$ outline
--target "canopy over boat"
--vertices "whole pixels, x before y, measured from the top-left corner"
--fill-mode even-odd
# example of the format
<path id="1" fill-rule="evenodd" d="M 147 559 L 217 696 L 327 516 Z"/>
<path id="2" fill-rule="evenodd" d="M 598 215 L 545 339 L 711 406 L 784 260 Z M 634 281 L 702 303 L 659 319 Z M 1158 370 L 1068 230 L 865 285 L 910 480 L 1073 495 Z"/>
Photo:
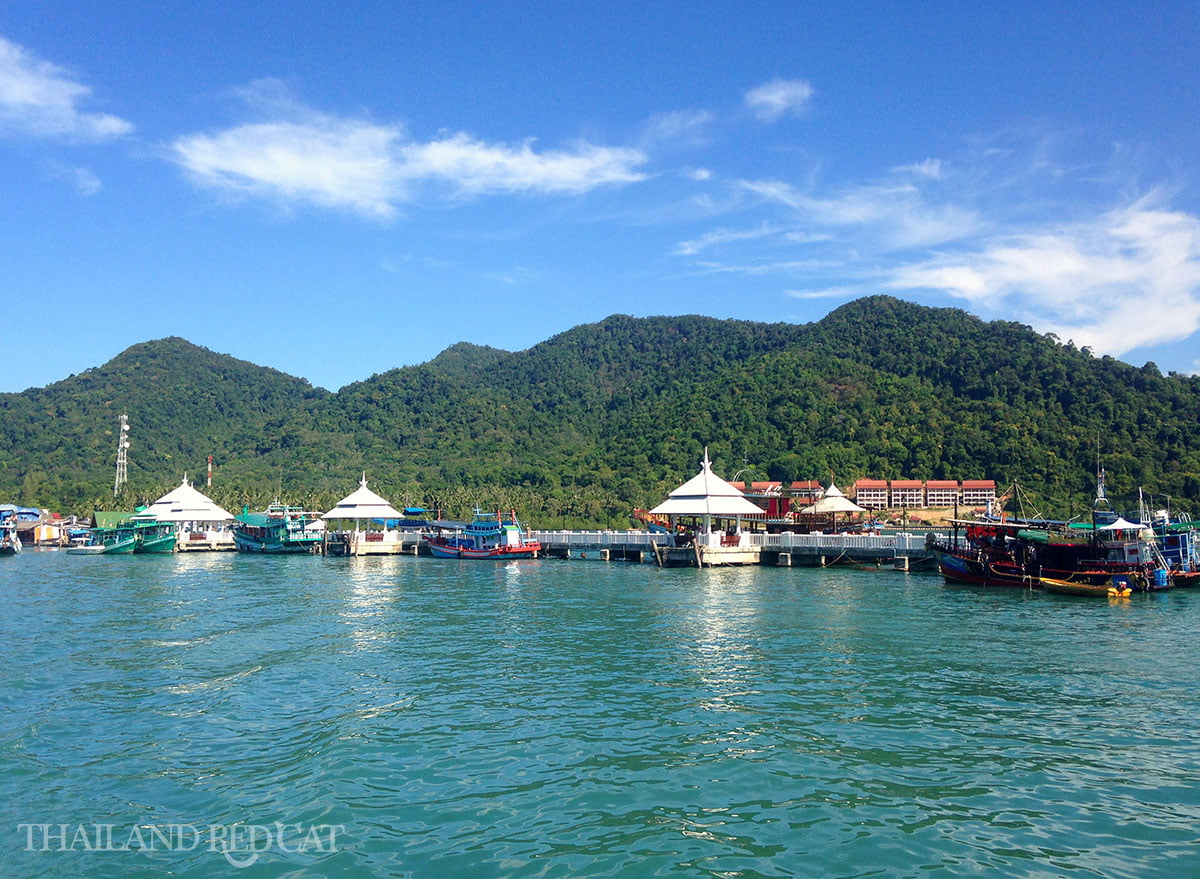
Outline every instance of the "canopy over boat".
<path id="1" fill-rule="evenodd" d="M 1138 523 L 1130 522 L 1122 517 L 1118 517 L 1116 520 L 1099 528 L 1099 530 L 1108 531 L 1135 530 L 1140 530 L 1146 527 Z"/>
<path id="2" fill-rule="evenodd" d="M 364 472 L 359 488 L 344 498 L 332 509 L 320 516 L 325 520 L 383 520 L 403 518 L 402 514 L 385 499 L 367 488 L 367 480 Z"/>

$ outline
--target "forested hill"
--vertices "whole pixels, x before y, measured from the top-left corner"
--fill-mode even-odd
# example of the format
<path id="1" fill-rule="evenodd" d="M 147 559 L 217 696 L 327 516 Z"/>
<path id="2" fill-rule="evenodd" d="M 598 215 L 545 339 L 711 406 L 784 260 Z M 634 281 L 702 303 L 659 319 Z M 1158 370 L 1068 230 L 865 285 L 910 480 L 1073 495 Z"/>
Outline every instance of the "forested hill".
<path id="1" fill-rule="evenodd" d="M 473 504 L 516 506 L 538 524 L 625 524 L 631 506 L 652 504 L 694 472 L 706 444 L 721 475 L 757 479 L 835 479 L 844 486 L 860 478 L 995 478 L 1002 486 L 1017 480 L 1054 510 L 1067 512 L 1090 498 L 1097 451 L 1104 460 L 1113 494 L 1143 487 L 1176 499 L 1200 499 L 1200 378 L 1161 374 L 1151 363 L 1139 369 L 1007 322 L 986 323 L 957 309 L 929 309 L 887 297 L 870 297 L 847 304 L 813 325 L 767 324 L 689 316 L 640 319 L 617 315 L 561 334 L 516 354 L 460 342 L 426 364 L 389 371 L 330 394 L 295 378 L 171 338 L 137 345 L 102 366 L 42 389 L 0 396 L 0 499 L 84 512 L 93 505 L 110 506 L 117 416 L 126 410 L 133 424 L 129 498 L 154 498 L 188 474 L 201 479 L 208 453 L 218 461 L 214 498 L 232 508 L 280 499 L 325 508 L 352 489 L 365 468 L 374 487 L 397 503 L 431 503 L 463 515 Z"/>

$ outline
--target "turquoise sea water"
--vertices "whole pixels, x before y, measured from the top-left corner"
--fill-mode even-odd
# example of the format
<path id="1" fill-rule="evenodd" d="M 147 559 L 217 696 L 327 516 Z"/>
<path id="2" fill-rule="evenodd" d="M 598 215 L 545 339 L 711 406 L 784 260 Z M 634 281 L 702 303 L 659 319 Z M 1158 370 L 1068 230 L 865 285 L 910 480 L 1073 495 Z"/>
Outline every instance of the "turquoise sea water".
<path id="1" fill-rule="evenodd" d="M 1200 875 L 1200 591 L 1136 597 L 1124 602 L 945 586 L 931 575 L 844 569 L 662 569 L 619 563 L 540 561 L 498 564 L 405 558 L 249 557 L 235 554 L 105 558 L 31 552 L 0 562 L 0 876 L 242 875 L 247 876 L 1046 876 L 1171 877 Z"/>

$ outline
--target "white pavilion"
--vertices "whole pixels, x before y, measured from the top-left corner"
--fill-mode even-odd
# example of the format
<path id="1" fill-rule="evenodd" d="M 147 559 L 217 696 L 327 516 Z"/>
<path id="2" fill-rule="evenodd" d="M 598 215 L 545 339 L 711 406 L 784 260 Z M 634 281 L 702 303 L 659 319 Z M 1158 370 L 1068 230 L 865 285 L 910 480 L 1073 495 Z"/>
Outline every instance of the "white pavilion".
<path id="1" fill-rule="evenodd" d="M 320 517 L 331 525 L 326 532 L 326 553 L 334 555 L 379 555 L 415 552 L 419 544 L 419 534 L 411 531 L 386 528 L 386 521 L 403 518 L 403 514 L 385 499 L 367 487 L 367 480 L 364 472 L 358 489 L 338 502 L 336 506 Z"/>
<path id="2" fill-rule="evenodd" d="M 173 523 L 179 528 L 176 543 L 176 551 L 222 551 L 235 549 L 231 527 L 235 517 L 192 486 L 185 473 L 181 484 L 135 515 L 134 520 L 150 520 Z"/>
<path id="3" fill-rule="evenodd" d="M 742 531 L 742 521 L 749 517 L 762 518 L 764 511 L 746 498 L 740 490 L 713 472 L 706 447 L 699 473 L 670 493 L 667 499 L 649 512 L 667 517 L 674 527 L 682 520 L 689 520 L 697 526 L 692 543 L 682 547 L 664 547 L 657 553 L 660 564 L 670 564 L 703 566 L 759 563 L 761 549 L 753 535 Z"/>

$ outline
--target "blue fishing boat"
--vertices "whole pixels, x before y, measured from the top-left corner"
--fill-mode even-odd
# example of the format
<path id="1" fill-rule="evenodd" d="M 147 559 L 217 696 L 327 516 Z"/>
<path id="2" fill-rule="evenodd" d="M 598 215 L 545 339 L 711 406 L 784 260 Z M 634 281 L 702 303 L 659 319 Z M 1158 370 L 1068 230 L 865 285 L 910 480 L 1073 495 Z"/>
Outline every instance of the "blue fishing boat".
<path id="1" fill-rule="evenodd" d="M 432 555 L 441 558 L 451 558 L 495 560 L 535 558 L 542 548 L 537 540 L 530 540 L 512 510 L 506 519 L 498 512 L 493 513 L 476 510 L 473 521 L 464 528 L 447 534 L 426 538 L 426 543 Z"/>

